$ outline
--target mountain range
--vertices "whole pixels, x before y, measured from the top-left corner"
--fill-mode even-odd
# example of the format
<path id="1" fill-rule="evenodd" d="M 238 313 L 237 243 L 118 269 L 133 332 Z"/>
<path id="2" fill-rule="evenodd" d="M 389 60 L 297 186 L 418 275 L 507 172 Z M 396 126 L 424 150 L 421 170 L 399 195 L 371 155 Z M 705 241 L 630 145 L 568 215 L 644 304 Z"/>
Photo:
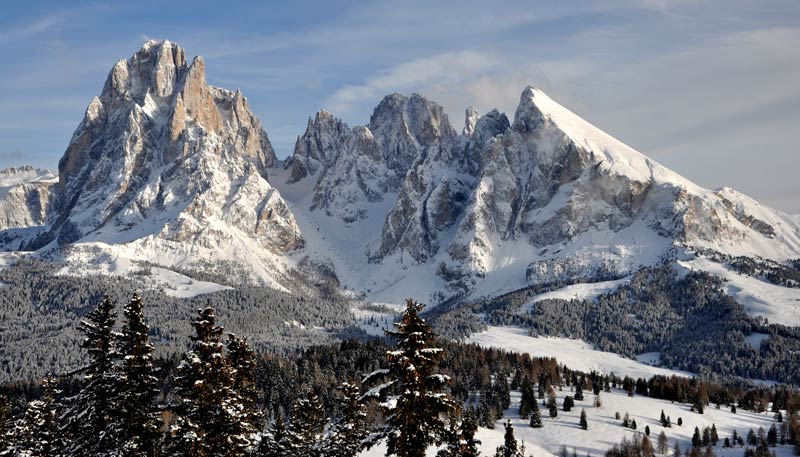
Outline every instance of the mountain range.
<path id="1" fill-rule="evenodd" d="M 127 275 L 148 264 L 176 272 L 199 271 L 228 276 L 286 291 L 323 280 L 370 302 L 400 303 L 409 295 L 432 304 L 489 297 L 538 284 L 587 282 L 625 277 L 643 267 L 673 260 L 690 262 L 701 257 L 728 256 L 781 263 L 800 258 L 800 216 L 776 211 L 730 188 L 710 190 L 693 183 L 593 126 L 533 87 L 524 87 L 513 119 L 496 110 L 483 114 L 467 108 L 463 128 L 458 132 L 441 106 L 421 95 L 387 94 L 375 108 L 368 125 L 351 127 L 324 109 L 313 115 L 288 159 L 278 160 L 260 120 L 253 114 L 243 93 L 207 85 L 203 58 L 187 60 L 185 50 L 169 41 L 149 41 L 131 57 L 114 64 L 99 96 L 92 99 L 54 173 L 27 167 L 0 171 L 0 248 L 11 253 L 35 251 L 37 257 L 62 264 L 70 275 L 91 272 Z"/>

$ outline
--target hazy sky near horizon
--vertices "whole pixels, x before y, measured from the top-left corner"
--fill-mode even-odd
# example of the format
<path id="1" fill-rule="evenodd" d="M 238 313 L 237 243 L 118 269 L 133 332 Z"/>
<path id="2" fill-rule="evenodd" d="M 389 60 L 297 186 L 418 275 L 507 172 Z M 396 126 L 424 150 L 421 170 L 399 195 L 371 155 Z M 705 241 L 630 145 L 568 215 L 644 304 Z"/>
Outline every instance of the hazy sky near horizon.
<path id="1" fill-rule="evenodd" d="M 188 56 L 203 55 L 210 84 L 243 91 L 261 120 L 280 158 L 291 153 L 296 137 L 304 131 L 308 117 L 323 107 L 353 125 L 367 123 L 373 108 L 385 94 L 418 92 L 443 105 L 456 129 L 461 130 L 466 106 L 474 106 L 482 113 L 496 107 L 512 116 L 524 86 L 534 85 L 568 108 L 619 139 L 707 188 L 730 186 L 779 209 L 800 214 L 800 188 L 797 132 L 800 126 L 800 3 L 796 0 L 654 0 L 487 2 L 272 2 L 144 1 L 121 4 L 97 2 L 10 2 L 3 7 L 0 34 L 0 168 L 26 164 L 55 169 L 91 98 L 99 93 L 114 61 L 131 56 L 148 38 L 173 40 L 185 48 Z"/>

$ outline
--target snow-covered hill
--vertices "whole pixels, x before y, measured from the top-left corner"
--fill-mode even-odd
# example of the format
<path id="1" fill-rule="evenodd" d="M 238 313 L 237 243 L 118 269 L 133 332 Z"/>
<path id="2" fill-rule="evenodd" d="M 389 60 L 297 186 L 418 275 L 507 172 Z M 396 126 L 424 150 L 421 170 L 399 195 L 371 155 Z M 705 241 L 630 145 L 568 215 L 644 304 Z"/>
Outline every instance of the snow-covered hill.
<path id="1" fill-rule="evenodd" d="M 589 124 L 533 87 L 524 88 L 513 120 L 495 110 L 482 116 L 468 108 L 462 133 L 456 133 L 442 107 L 420 95 L 389 94 L 377 106 L 368 125 L 352 127 L 324 110 L 316 114 L 286 161 L 277 160 L 264 130 L 242 94 L 206 85 L 203 58 L 187 62 L 184 49 L 168 41 L 150 41 L 131 57 L 114 65 L 99 97 L 92 99 L 59 164 L 58 180 L 39 200 L 51 202 L 20 214 L 16 204 L 0 204 L 4 250 L 39 250 L 40 256 L 103 272 L 144 261 L 167 267 L 249 275 L 250 280 L 289 290 L 299 276 L 323 273 L 345 288 L 372 301 L 396 303 L 410 295 L 433 304 L 452 297 L 486 297 L 538 283 L 619 277 L 668 258 L 692 261 L 697 250 L 781 261 L 800 257 L 800 218 L 776 211 L 728 188 L 712 191 L 696 185 Z M 52 182 L 28 177 L 9 181 L 16 188 Z"/>

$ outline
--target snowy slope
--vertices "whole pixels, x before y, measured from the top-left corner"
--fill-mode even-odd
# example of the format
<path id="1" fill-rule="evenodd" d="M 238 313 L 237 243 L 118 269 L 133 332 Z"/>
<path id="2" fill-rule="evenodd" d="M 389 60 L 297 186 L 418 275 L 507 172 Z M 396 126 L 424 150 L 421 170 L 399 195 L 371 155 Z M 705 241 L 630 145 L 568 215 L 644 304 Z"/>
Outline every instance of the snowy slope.
<path id="1" fill-rule="evenodd" d="M 494 455 L 494 450 L 503 443 L 504 431 L 503 425 L 507 419 L 511 419 L 517 441 L 524 441 L 528 452 L 538 457 L 558 455 L 563 445 L 571 455 L 573 449 L 580 455 L 602 455 L 611 447 L 621 441 L 623 437 L 641 439 L 646 425 L 651 429 L 650 441 L 655 447 L 658 435 L 663 429 L 668 437 L 670 454 L 676 440 L 683 451 L 691 449 L 691 438 L 695 427 L 702 429 L 715 424 L 721 441 L 714 450 L 717 456 L 742 456 L 743 448 L 724 449 L 721 444 L 725 437 L 730 437 L 735 429 L 739 435 L 746 435 L 751 428 L 757 433 L 760 426 L 767 430 L 774 422 L 773 413 L 758 414 L 741 410 L 734 414 L 724 407 L 718 410 L 711 406 L 707 407 L 703 415 L 688 411 L 690 406 L 641 396 L 629 397 L 621 390 L 613 389 L 610 393 L 601 392 L 602 407 L 593 407 L 594 395 L 585 393 L 585 401 L 576 401 L 576 406 L 569 413 L 559 409 L 558 417 L 554 419 L 543 417 L 544 427 L 535 430 L 518 417 L 519 391 L 512 392 L 512 402 L 503 419 L 497 421 L 494 429 L 479 428 L 477 436 L 483 443 L 480 448 L 482 455 Z M 627 412 L 637 423 L 637 431 L 621 427 L 621 421 L 614 418 L 616 412 L 623 416 Z M 777 456 L 786 457 L 795 455 L 791 445 L 774 447 Z M 385 447 L 380 446 L 361 453 L 362 457 L 376 457 L 385 455 Z M 582 408 L 587 412 L 588 430 L 584 431 L 579 428 L 579 419 Z M 673 421 L 673 427 L 663 428 L 659 423 L 661 410 Z M 557 393 L 559 407 L 563 402 L 563 397 L 573 394 L 568 388 Z M 435 456 L 436 450 L 430 447 L 426 455 Z M 679 427 L 675 423 L 679 417 L 683 419 L 683 425 Z"/>
<path id="2" fill-rule="evenodd" d="M 527 353 L 535 357 L 555 357 L 562 363 L 573 369 L 580 370 L 586 372 L 596 371 L 606 374 L 615 373 L 619 375 L 625 375 L 648 378 L 654 375 L 665 375 L 692 376 L 691 373 L 665 369 L 652 366 L 611 353 L 597 350 L 584 341 L 557 337 L 531 337 L 523 328 L 490 326 L 486 331 L 471 335 L 466 342 L 478 344 L 482 346 L 507 350 L 512 352 Z"/>

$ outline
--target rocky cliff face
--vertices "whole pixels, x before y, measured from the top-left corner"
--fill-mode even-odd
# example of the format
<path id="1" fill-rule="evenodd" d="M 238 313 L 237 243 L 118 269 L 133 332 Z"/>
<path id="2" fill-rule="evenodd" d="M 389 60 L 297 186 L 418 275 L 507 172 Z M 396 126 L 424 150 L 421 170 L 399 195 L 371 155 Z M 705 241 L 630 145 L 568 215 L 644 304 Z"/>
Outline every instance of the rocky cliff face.
<path id="1" fill-rule="evenodd" d="M 129 59 L 117 62 L 110 72 L 100 95 L 91 101 L 59 164 L 59 176 L 44 231 L 26 243 L 27 248 L 79 247 L 88 243 L 100 243 L 104 246 L 127 246 L 136 260 L 190 263 L 195 260 L 206 260 L 214 251 L 235 259 L 252 258 L 261 261 L 286 254 L 302 246 L 303 240 L 291 211 L 278 192 L 268 181 L 268 171 L 276 165 L 276 158 L 267 136 L 242 93 L 213 87 L 206 84 L 204 61 L 200 56 L 187 63 L 185 51 L 170 41 L 150 41 Z"/>
<path id="2" fill-rule="evenodd" d="M 0 170 L 0 231 L 5 231 L 11 229 L 41 226 L 44 222 L 50 209 L 54 186 L 58 178 L 51 172 L 28 166 Z"/>
<path id="3" fill-rule="evenodd" d="M 713 192 L 695 185 L 582 120 L 531 86 L 523 91 L 513 122 L 496 110 L 482 116 L 468 108 L 462 135 L 455 135 L 438 105 L 418 97 L 387 96 L 378 106 L 368 126 L 349 130 L 329 114 L 318 115 L 296 146 L 290 183 L 314 180 L 314 203 L 305 209 L 301 203 L 296 210 L 308 209 L 313 220 L 315 211 L 325 207 L 326 215 L 348 223 L 364 217 L 366 202 L 393 198 L 387 214 L 370 222 L 382 228 L 372 230 L 360 249 L 378 272 L 397 262 L 401 271 L 422 270 L 437 276 L 449 294 L 467 294 L 522 286 L 527 283 L 621 275 L 689 249 L 710 249 L 728 253 L 748 251 L 750 255 L 777 258 L 800 254 L 800 226 L 796 218 L 756 207 L 757 203 L 729 190 Z M 347 139 L 361 131 L 365 146 L 353 149 Z M 344 198 L 342 189 L 357 189 Z M 381 183 L 372 190 L 363 183 Z M 322 170 L 303 173 L 295 170 Z"/>

